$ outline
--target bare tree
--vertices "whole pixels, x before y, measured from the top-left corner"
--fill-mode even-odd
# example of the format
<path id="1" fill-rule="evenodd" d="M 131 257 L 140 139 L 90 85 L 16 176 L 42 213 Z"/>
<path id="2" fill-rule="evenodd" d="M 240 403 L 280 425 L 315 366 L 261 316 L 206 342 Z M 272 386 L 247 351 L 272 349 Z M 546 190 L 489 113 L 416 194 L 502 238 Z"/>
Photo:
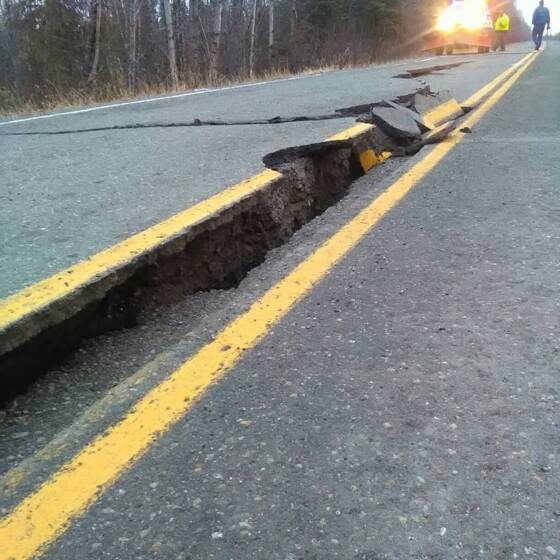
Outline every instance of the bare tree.
<path id="1" fill-rule="evenodd" d="M 232 0 L 231 7 L 231 46 L 229 50 L 229 55 L 230 65 L 229 72 L 235 75 L 242 75 L 246 73 L 245 36 L 246 30 L 243 11 L 243 0 Z"/>
<path id="2" fill-rule="evenodd" d="M 284 68 L 296 71 L 322 64 L 362 63 L 386 57 L 389 53 L 410 54 L 420 47 L 421 40 L 407 40 L 419 36 L 433 25 L 433 13 L 444 0 L 0 0 L 0 111 L 20 110 L 31 104 L 38 109 L 54 100 L 65 104 L 79 88 L 88 88 L 88 93 L 102 99 L 119 97 L 127 92 L 158 90 L 165 86 L 177 88 L 179 79 L 184 79 L 195 88 L 209 80 L 216 82 L 222 76 L 242 80 L 264 69 Z M 515 8 L 515 0 L 488 0 L 490 7 L 504 1 L 511 16 L 512 36 L 522 39 L 531 31 Z"/>
<path id="3" fill-rule="evenodd" d="M 274 65 L 274 0 L 269 0 L 268 5 L 268 50 L 269 68 L 272 68 Z"/>
<path id="4" fill-rule="evenodd" d="M 192 57 L 191 66 L 192 72 L 196 78 L 200 73 L 200 61 L 201 39 L 200 25 L 199 6 L 199 0 L 189 0 L 189 35 L 192 52 L 191 59 Z"/>
<path id="5" fill-rule="evenodd" d="M 222 0 L 212 0 L 211 4 L 212 26 L 212 32 L 210 50 L 210 80 L 216 80 L 218 73 L 218 62 L 222 31 L 222 20 L 223 4 Z"/>
<path id="6" fill-rule="evenodd" d="M 133 90 L 136 88 L 137 68 L 137 39 L 138 17 L 138 0 L 130 0 L 128 14 L 128 44 L 127 46 L 128 62 L 127 80 L 129 89 Z"/>
<path id="7" fill-rule="evenodd" d="M 255 38 L 256 22 L 257 8 L 258 0 L 253 0 L 252 9 L 251 23 L 250 32 L 250 38 L 249 61 L 249 74 L 252 78 L 254 76 L 255 64 Z"/>
<path id="8" fill-rule="evenodd" d="M 177 90 L 179 86 L 175 44 L 173 26 L 173 18 L 170 0 L 163 0 L 164 11 L 166 27 L 167 41 L 169 65 L 172 84 L 173 89 Z"/>
<path id="9" fill-rule="evenodd" d="M 290 11 L 291 11 L 290 20 L 290 28 L 292 37 L 292 39 L 295 34 L 298 22 L 297 0 L 291 0 Z"/>
<path id="10" fill-rule="evenodd" d="M 92 0 L 93 5 L 92 14 L 92 21 L 94 21 L 91 39 L 90 42 L 90 69 L 87 81 L 89 84 L 95 86 L 97 81 L 97 74 L 99 62 L 101 25 L 102 17 L 102 0 Z"/>

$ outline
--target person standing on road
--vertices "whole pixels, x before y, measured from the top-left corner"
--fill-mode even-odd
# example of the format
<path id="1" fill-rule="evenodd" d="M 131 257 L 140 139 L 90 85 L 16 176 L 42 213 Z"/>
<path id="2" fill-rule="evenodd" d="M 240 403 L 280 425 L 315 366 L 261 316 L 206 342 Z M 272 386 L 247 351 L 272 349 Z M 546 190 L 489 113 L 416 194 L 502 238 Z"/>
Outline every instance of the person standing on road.
<path id="1" fill-rule="evenodd" d="M 535 50 L 539 50 L 542 44 L 545 27 L 550 31 L 550 13 L 548 8 L 544 6 L 544 0 L 540 0 L 539 5 L 535 10 L 533 14 L 532 23 L 533 24 L 532 39 L 535 44 Z"/>
<path id="2" fill-rule="evenodd" d="M 510 19 L 508 15 L 505 11 L 502 11 L 500 16 L 496 19 L 494 28 L 495 32 L 494 49 L 492 50 L 496 51 L 499 47 L 501 51 L 506 51 L 506 36 L 509 31 L 510 27 Z"/>

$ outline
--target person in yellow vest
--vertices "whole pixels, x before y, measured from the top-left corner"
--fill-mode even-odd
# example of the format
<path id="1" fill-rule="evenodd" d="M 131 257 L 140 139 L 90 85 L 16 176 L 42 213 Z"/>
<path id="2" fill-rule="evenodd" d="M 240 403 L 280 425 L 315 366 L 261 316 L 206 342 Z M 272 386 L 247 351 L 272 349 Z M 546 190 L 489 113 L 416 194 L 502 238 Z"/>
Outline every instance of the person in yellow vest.
<path id="1" fill-rule="evenodd" d="M 505 11 L 502 11 L 501 15 L 496 19 L 494 29 L 495 33 L 494 48 L 493 50 L 496 51 L 499 47 L 501 51 L 506 51 L 506 37 L 509 31 L 510 27 L 510 19 L 508 15 Z"/>

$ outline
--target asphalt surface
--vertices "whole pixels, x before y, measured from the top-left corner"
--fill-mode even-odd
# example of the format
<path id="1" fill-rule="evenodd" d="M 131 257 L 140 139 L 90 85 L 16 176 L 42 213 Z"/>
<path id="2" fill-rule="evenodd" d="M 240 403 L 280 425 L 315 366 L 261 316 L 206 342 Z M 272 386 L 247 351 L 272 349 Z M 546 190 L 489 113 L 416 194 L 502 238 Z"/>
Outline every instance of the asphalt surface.
<path id="1" fill-rule="evenodd" d="M 289 146 L 320 141 L 350 125 L 353 119 L 276 125 L 127 130 L 84 132 L 58 136 L 39 134 L 45 132 L 80 130 L 118 125 L 191 122 L 194 118 L 220 120 L 265 119 L 277 116 L 314 115 L 410 92 L 427 83 L 436 90 L 450 89 L 458 99 L 465 99 L 530 50 L 529 45 L 515 45 L 508 52 L 483 56 L 471 55 L 414 60 L 361 69 L 328 72 L 264 84 L 245 86 L 93 111 L 0 125 L 0 237 L 3 241 L 0 253 L 0 297 L 6 297 L 178 212 L 261 170 L 261 159 L 266 153 Z M 391 78 L 407 68 L 467 60 L 468 64 L 436 76 L 413 80 Z"/>
<path id="2" fill-rule="evenodd" d="M 218 384 L 63 535 L 46 553 L 44 558 L 179 559 L 354 559 L 358 560 L 555 558 L 560 555 L 559 302 L 560 231 L 558 187 L 560 174 L 560 87 L 557 77 L 560 45 L 552 44 L 480 123 L 383 221 Z M 65 429 L 64 446 L 32 467 L 28 479 L 11 492 L 0 491 L 0 506 L 3 514 L 100 430 L 115 421 L 123 410 L 309 254 L 426 153 L 422 152 L 410 161 L 393 161 L 356 182 L 348 196 L 304 228 L 251 272 L 238 289 L 201 295 L 160 310 L 140 327 L 92 343 L 3 410 L 1 468 L 14 466 Z M 127 376 L 152 359 L 144 374 L 128 380 Z M 85 419 L 78 414 L 91 405 L 99 407 Z"/>

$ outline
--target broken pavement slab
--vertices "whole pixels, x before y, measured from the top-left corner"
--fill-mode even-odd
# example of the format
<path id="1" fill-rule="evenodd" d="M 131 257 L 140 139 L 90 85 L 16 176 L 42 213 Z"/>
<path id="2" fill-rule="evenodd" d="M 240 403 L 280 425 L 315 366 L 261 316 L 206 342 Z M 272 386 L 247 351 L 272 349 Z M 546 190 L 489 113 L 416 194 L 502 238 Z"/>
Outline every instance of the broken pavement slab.
<path id="1" fill-rule="evenodd" d="M 404 112 L 414 119 L 419 126 L 422 132 L 426 132 L 432 129 L 433 127 L 430 123 L 426 122 L 425 117 L 420 113 L 402 105 L 400 105 L 392 101 L 386 101 L 387 105 L 402 112 Z"/>
<path id="2" fill-rule="evenodd" d="M 446 90 L 436 93 L 425 91 L 417 92 L 414 97 L 413 104 L 414 109 L 424 117 L 426 123 L 431 127 L 436 127 L 446 122 L 457 118 L 465 114 L 462 107 L 449 91 Z"/>
<path id="3" fill-rule="evenodd" d="M 0 307 L 0 401 L 9 397 L 77 348 L 85 339 L 136 324 L 137 316 L 145 309 L 171 297 L 181 297 L 197 291 L 231 287 L 241 280 L 250 268 L 261 261 L 269 250 L 285 242 L 293 232 L 343 196 L 353 179 L 387 158 L 375 152 L 378 130 L 370 124 L 359 123 L 328 139 L 329 148 L 317 147 L 314 157 L 301 157 L 290 172 L 280 173 L 268 169 L 109 248 L 3 300 Z"/>
<path id="4" fill-rule="evenodd" d="M 419 149 L 427 145 L 438 143 L 446 139 L 453 131 L 457 129 L 458 125 L 455 121 L 451 121 L 441 125 L 436 128 L 429 131 L 425 133 L 421 136 L 419 141 L 411 146 L 412 149 Z"/>
<path id="5" fill-rule="evenodd" d="M 436 143 L 441 141 L 448 137 L 457 128 L 458 124 L 453 121 L 451 121 L 438 126 L 438 127 L 427 132 L 421 136 L 420 143 L 423 146 Z"/>
<path id="6" fill-rule="evenodd" d="M 186 294 L 201 290 L 227 286 L 238 279 L 271 248 L 283 242 L 295 228 L 310 219 L 326 205 L 340 197 L 353 179 L 381 163 L 399 150 L 398 142 L 388 136 L 388 131 L 370 124 L 360 123 L 328 139 L 329 146 L 320 145 L 297 152 L 289 149 L 274 157 L 284 157 L 284 164 L 300 155 L 293 173 L 278 173 L 268 170 L 144 231 L 5 300 L 0 316 L 0 368 L 3 373 L 1 382 L 3 397 L 16 387 L 20 387 L 78 346 L 83 339 L 135 324 L 136 316 L 160 297 L 161 291 L 170 289 Z M 406 125 L 409 134 L 404 136 L 404 146 L 410 145 L 422 132 L 417 117 L 406 107 L 386 103 L 373 107 L 376 113 L 391 119 L 396 128 Z M 263 223 L 262 229 L 250 227 L 246 215 Z M 361 112 L 363 105 L 350 108 L 355 113 Z M 280 120 L 275 118 L 267 121 L 270 125 Z M 407 105 L 411 100 L 418 92 L 407 97 Z"/>
<path id="7" fill-rule="evenodd" d="M 360 118 L 359 120 L 373 122 L 382 134 L 377 137 L 382 140 L 377 144 L 386 150 L 390 150 L 394 156 L 404 156 L 414 154 L 424 146 L 442 141 L 459 126 L 457 120 L 465 114 L 458 102 L 453 98 L 450 92 L 433 93 L 429 87 L 417 91 L 415 94 L 401 97 L 398 101 L 384 101 L 374 105 L 369 116 Z"/>
<path id="8" fill-rule="evenodd" d="M 420 136 L 422 132 L 418 123 L 409 113 L 402 110 L 391 107 L 373 107 L 371 111 L 371 117 L 373 124 L 378 126 L 391 137 L 398 140 L 409 140 L 414 139 Z"/>

